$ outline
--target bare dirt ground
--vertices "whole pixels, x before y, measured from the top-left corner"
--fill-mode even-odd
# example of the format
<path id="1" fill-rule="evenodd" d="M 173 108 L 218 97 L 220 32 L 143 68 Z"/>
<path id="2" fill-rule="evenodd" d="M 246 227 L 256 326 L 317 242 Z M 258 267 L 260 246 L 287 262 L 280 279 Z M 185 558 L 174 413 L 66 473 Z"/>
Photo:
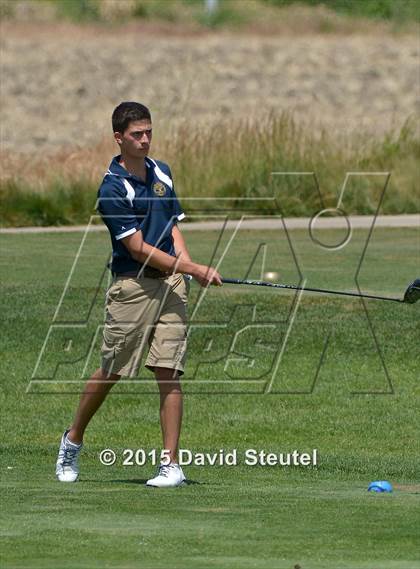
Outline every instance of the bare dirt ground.
<path id="1" fill-rule="evenodd" d="M 140 100 L 151 108 L 155 121 L 162 129 L 176 121 L 216 120 L 223 115 L 255 115 L 262 110 L 292 110 L 298 118 L 346 130 L 366 127 L 375 132 L 399 125 L 411 114 L 419 111 L 419 66 L 420 44 L 417 35 L 392 35 L 374 34 L 345 36 L 312 34 L 297 36 L 281 34 L 273 36 L 212 33 L 186 37 L 179 34 L 168 36 L 161 30 L 142 32 L 141 27 L 124 29 L 43 25 L 2 24 L 0 40 L 1 79 L 0 88 L 1 150 L 42 153 L 68 145 L 81 147 L 111 134 L 110 117 L 113 108 L 122 100 Z"/>

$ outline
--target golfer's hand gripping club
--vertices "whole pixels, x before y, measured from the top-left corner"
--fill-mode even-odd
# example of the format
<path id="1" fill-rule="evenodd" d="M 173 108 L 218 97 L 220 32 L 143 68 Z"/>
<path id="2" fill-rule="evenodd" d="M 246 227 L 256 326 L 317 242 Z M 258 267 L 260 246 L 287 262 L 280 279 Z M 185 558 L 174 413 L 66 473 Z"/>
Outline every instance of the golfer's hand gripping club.
<path id="1" fill-rule="evenodd" d="M 211 285 L 222 286 L 222 279 L 220 275 L 217 270 L 212 267 L 197 264 L 193 263 L 194 266 L 192 271 L 189 272 L 202 287 L 207 287 Z"/>
<path id="2" fill-rule="evenodd" d="M 189 259 L 186 259 L 181 256 L 176 258 L 152 246 L 143 240 L 142 232 L 140 230 L 135 233 L 123 239 L 122 242 L 134 259 L 141 263 L 146 263 L 152 267 L 169 273 L 174 272 L 178 272 L 191 275 L 202 287 L 207 287 L 211 285 L 222 286 L 222 280 L 220 274 L 212 267 L 195 263 Z"/>

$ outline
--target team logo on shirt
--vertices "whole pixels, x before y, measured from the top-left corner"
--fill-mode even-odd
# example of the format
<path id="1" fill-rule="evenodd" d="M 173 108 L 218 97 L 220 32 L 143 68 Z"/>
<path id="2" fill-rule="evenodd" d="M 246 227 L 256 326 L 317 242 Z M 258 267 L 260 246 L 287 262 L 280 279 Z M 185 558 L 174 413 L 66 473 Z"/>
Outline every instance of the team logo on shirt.
<path id="1" fill-rule="evenodd" d="M 153 190 L 156 195 L 160 197 L 164 196 L 166 193 L 166 188 L 164 184 L 160 182 L 158 182 L 153 185 Z"/>

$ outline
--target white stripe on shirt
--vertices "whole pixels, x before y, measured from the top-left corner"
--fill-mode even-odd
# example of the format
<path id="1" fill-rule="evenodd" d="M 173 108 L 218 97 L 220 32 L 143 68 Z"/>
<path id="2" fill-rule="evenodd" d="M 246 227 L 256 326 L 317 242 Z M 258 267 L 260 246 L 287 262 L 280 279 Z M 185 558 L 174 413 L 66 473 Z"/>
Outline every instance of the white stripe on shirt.
<path id="1" fill-rule="evenodd" d="M 116 240 L 119 240 L 123 238 L 136 232 L 137 230 L 137 228 L 133 228 L 129 230 L 128 230 L 123 233 L 116 236 L 115 237 Z"/>

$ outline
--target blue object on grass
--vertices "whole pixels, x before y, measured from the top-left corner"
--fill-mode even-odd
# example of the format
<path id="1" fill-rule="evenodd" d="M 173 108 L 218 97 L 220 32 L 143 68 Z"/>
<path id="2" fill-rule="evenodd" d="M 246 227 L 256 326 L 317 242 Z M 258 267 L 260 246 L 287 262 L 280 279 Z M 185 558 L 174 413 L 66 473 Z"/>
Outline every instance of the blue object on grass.
<path id="1" fill-rule="evenodd" d="M 369 484 L 368 490 L 369 492 L 384 493 L 389 493 L 393 491 L 393 488 L 391 483 L 387 481 L 374 481 Z"/>

